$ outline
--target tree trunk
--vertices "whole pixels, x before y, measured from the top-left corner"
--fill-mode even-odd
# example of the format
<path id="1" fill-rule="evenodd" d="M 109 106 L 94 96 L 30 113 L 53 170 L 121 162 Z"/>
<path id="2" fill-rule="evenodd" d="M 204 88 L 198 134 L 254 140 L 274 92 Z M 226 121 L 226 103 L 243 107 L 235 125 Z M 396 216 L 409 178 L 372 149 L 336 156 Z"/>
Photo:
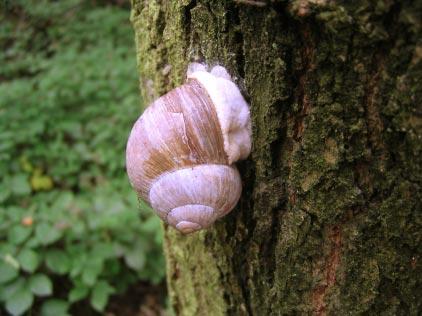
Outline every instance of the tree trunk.
<path id="1" fill-rule="evenodd" d="M 169 227 L 164 228 L 170 298 L 176 315 L 293 315 L 298 314 L 335 315 L 415 315 L 421 311 L 421 170 L 422 142 L 421 77 L 422 48 L 420 35 L 421 1 L 384 0 L 337 1 L 331 0 L 262 1 L 243 0 L 231 1 L 189 0 L 155 1 L 133 0 L 132 20 L 135 30 L 139 70 L 144 100 L 148 102 L 184 81 L 187 64 L 192 61 L 202 61 L 210 65 L 221 64 L 228 68 L 251 107 L 253 131 L 253 151 L 248 160 L 239 164 L 243 182 L 242 198 L 235 210 L 206 231 L 184 237 Z"/>

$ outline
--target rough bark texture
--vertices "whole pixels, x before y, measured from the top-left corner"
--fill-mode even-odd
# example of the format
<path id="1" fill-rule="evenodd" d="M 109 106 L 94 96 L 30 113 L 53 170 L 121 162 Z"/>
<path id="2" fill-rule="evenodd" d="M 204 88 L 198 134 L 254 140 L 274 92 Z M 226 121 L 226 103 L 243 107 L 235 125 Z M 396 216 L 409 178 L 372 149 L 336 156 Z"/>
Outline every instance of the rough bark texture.
<path id="1" fill-rule="evenodd" d="M 155 1 L 133 0 L 132 20 L 136 34 L 137 52 L 142 90 L 147 102 L 183 82 L 188 62 L 196 60 L 228 67 L 251 106 L 253 125 L 253 152 L 248 160 L 240 164 L 244 188 L 241 200 L 235 210 L 209 230 L 186 237 L 165 226 L 165 245 L 171 302 L 177 315 L 285 315 L 304 314 L 327 315 L 415 315 L 421 312 L 421 165 L 422 144 L 421 73 L 422 48 L 420 35 L 421 1 L 366 0 L 354 1 L 305 0 L 287 1 Z"/>

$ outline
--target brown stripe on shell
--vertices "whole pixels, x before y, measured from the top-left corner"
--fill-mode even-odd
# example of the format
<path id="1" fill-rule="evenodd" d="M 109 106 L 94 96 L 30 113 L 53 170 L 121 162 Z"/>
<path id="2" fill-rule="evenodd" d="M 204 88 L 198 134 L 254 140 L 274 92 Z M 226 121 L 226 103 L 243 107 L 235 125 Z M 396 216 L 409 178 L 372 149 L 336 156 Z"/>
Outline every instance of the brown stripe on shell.
<path id="1" fill-rule="evenodd" d="M 135 124 L 128 141 L 126 152 L 127 169 L 131 183 L 142 199 L 149 201 L 148 196 L 150 188 L 155 179 L 164 173 L 182 168 L 190 167 L 201 164 L 228 164 L 227 156 L 224 150 L 224 142 L 216 111 L 212 102 L 206 91 L 197 81 L 193 79 L 156 100 L 145 111 Z"/>

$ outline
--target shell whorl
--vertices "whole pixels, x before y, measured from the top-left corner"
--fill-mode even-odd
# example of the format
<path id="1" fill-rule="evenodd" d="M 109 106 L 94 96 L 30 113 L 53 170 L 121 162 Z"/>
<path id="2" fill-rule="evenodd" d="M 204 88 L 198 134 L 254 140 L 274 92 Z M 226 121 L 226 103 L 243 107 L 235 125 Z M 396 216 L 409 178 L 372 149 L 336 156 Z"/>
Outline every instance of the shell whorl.
<path id="1" fill-rule="evenodd" d="M 195 166 L 191 168 L 186 168 L 165 174 L 155 181 L 152 187 L 149 195 L 152 206 L 161 218 L 176 227 L 182 221 L 194 223 L 197 228 L 196 230 L 207 227 L 217 219 L 223 216 L 233 209 L 239 199 L 241 192 L 241 179 L 237 169 L 233 166 L 221 165 L 206 164 Z"/>
<path id="2" fill-rule="evenodd" d="M 126 151 L 126 166 L 130 181 L 140 197 L 149 203 L 162 219 L 182 232 L 189 233 L 207 227 L 233 209 L 241 195 L 241 179 L 238 171 L 232 163 L 237 159 L 246 158 L 251 148 L 249 111 L 246 103 L 235 85 L 228 78 L 192 73 L 185 84 L 172 90 L 152 103 L 134 125 L 128 140 Z M 226 84 L 230 91 L 224 91 L 224 81 L 230 82 Z M 207 84 L 209 78 L 212 84 Z M 216 106 L 216 101 L 221 103 Z"/>
<path id="3" fill-rule="evenodd" d="M 131 183 L 141 197 L 148 202 L 150 189 L 154 181 L 164 173 L 201 164 L 228 164 L 228 159 L 224 149 L 224 142 L 214 106 L 205 89 L 195 79 L 190 81 L 164 95 L 151 104 L 135 124 L 129 138 L 126 152 L 127 170 Z"/>

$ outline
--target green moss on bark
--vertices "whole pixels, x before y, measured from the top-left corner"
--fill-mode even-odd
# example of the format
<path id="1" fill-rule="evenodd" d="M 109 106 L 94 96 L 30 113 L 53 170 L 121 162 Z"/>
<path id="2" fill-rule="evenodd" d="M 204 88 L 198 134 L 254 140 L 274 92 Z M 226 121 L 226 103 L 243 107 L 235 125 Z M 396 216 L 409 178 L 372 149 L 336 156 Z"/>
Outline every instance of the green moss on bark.
<path id="1" fill-rule="evenodd" d="M 245 188 L 238 208 L 208 231 L 184 238 L 166 226 L 165 233 L 170 294 L 176 313 L 182 315 L 230 315 L 355 314 L 417 315 L 421 308 L 417 295 L 421 290 L 420 276 L 421 186 L 422 117 L 417 102 L 422 98 L 420 85 L 422 52 L 420 41 L 421 4 L 417 1 L 359 1 L 339 2 L 319 0 L 278 1 L 261 7 L 228 1 L 149 1 L 133 0 L 132 22 L 135 28 L 139 69 L 144 96 L 149 101 L 183 81 L 187 64 L 191 61 L 221 64 L 228 68 L 251 105 L 254 144 L 251 157 L 240 165 Z"/>

